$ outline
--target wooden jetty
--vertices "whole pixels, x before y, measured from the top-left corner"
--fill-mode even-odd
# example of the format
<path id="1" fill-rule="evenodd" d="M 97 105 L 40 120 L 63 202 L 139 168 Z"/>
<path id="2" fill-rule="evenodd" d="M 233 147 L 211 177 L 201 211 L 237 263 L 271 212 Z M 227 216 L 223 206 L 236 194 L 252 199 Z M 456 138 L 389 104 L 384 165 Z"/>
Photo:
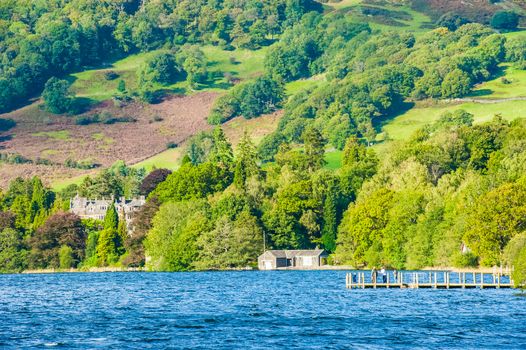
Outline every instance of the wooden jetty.
<path id="1" fill-rule="evenodd" d="M 422 288 L 433 289 L 475 289 L 473 288 L 488 289 L 513 288 L 513 282 L 510 275 L 499 272 L 491 273 L 473 272 L 433 271 L 388 271 L 383 275 L 379 272 L 375 281 L 371 272 L 355 271 L 346 274 L 346 286 L 348 289 L 391 288 L 409 288 L 418 289 Z"/>

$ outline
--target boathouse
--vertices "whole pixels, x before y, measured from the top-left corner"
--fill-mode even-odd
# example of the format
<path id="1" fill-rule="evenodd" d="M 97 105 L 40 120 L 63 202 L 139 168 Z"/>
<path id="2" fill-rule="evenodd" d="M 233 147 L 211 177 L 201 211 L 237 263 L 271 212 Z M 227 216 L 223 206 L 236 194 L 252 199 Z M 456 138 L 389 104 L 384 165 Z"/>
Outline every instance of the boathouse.
<path id="1" fill-rule="evenodd" d="M 258 268 L 261 270 L 290 269 L 316 269 L 327 264 L 328 253 L 322 249 L 316 249 L 312 250 L 268 250 L 258 257 Z"/>

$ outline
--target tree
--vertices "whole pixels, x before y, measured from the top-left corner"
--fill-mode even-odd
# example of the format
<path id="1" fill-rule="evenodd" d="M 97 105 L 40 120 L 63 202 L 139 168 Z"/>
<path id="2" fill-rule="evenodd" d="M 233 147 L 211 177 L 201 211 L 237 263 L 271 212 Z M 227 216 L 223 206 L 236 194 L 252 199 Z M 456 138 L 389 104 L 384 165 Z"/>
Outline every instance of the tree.
<path id="1" fill-rule="evenodd" d="M 13 228 L 4 228 L 0 233 L 0 272 L 19 272 L 27 268 L 28 264 L 27 257 L 28 253 L 24 246 L 22 234 Z"/>
<path id="2" fill-rule="evenodd" d="M 65 80 L 61 80 L 55 77 L 51 77 L 46 83 L 42 95 L 42 97 L 45 103 L 47 109 L 52 113 L 56 114 L 60 114 L 68 112 L 71 110 L 73 101 L 72 95 L 69 91 L 69 83 Z"/>
<path id="3" fill-rule="evenodd" d="M 363 145 L 359 144 L 358 139 L 354 136 L 347 139 L 343 152 L 342 159 L 342 166 L 346 167 L 349 166 L 353 166 L 363 160 L 367 157 L 367 148 Z"/>
<path id="4" fill-rule="evenodd" d="M 513 280 L 514 286 L 516 288 L 526 289 L 526 247 L 523 247 L 520 251 L 516 257 L 513 262 L 514 269 L 511 276 Z"/>
<path id="5" fill-rule="evenodd" d="M 138 72 L 138 76 L 139 84 L 142 85 L 150 83 L 156 83 L 167 84 L 172 83 L 180 77 L 182 71 L 177 63 L 174 55 L 166 52 L 162 52 L 156 54 L 147 60 Z"/>
<path id="6" fill-rule="evenodd" d="M 123 246 L 128 234 L 128 229 L 126 221 L 125 216 L 124 210 L 122 210 L 121 215 L 121 220 L 119 220 L 119 222 L 117 230 L 121 239 Z"/>
<path id="7" fill-rule="evenodd" d="M 242 116 L 248 120 L 266 113 L 271 113 L 281 106 L 281 103 L 284 97 L 284 87 L 282 83 L 268 75 L 257 78 L 255 81 L 240 84 L 231 89 L 229 93 L 219 98 L 215 103 L 211 113 L 208 119 L 210 124 L 220 124 L 238 116 Z"/>
<path id="8" fill-rule="evenodd" d="M 124 80 L 120 79 L 122 80 L 119 80 L 117 90 L 119 93 L 124 94 L 127 92 L 126 88 L 126 84 Z"/>
<path id="9" fill-rule="evenodd" d="M 500 264 L 503 251 L 508 242 L 516 235 L 526 229 L 526 223 L 523 219 L 526 214 L 526 188 L 520 184 L 504 184 L 483 196 L 477 201 L 476 205 L 468 218 L 468 225 L 469 229 L 464 233 L 464 241 L 467 245 L 475 254 L 481 258 L 481 264 L 485 266 L 491 266 Z"/>
<path id="10" fill-rule="evenodd" d="M 246 183 L 248 179 L 259 174 L 259 169 L 257 163 L 257 152 L 255 146 L 249 136 L 246 130 L 239 143 L 238 148 L 238 154 L 236 158 L 236 161 L 234 173 L 234 183 L 240 188 L 245 188 Z"/>
<path id="11" fill-rule="evenodd" d="M 30 241 L 31 248 L 30 261 L 30 265 L 35 268 L 56 268 L 60 267 L 60 249 L 66 244 L 71 250 L 72 266 L 77 266 L 80 261 L 84 258 L 84 254 L 86 238 L 86 232 L 79 217 L 71 213 L 58 212 L 50 217 L 43 226 L 38 229 Z"/>
<path id="12" fill-rule="evenodd" d="M 166 169 L 155 169 L 143 179 L 139 189 L 141 194 L 147 196 L 161 183 L 166 180 L 166 179 L 173 171 Z"/>
<path id="13" fill-rule="evenodd" d="M 97 255 L 98 263 L 103 266 L 112 265 L 116 263 L 121 255 L 124 253 L 122 238 L 119 233 L 117 229 L 110 228 L 106 228 L 101 231 L 98 239 L 97 248 Z"/>
<path id="14" fill-rule="evenodd" d="M 59 253 L 59 264 L 61 269 L 68 269 L 73 267 L 75 263 L 73 255 L 73 251 L 72 248 L 67 245 L 64 245 L 60 248 Z"/>
<path id="15" fill-rule="evenodd" d="M 442 84 L 442 97 L 448 98 L 461 97 L 467 95 L 471 90 L 471 80 L 470 76 L 466 73 L 459 69 L 455 69 L 446 75 Z"/>
<path id="16" fill-rule="evenodd" d="M 519 23 L 519 15 L 512 11 L 497 11 L 493 16 L 490 23 L 493 28 L 497 29 L 512 30 L 516 29 Z"/>
<path id="17" fill-rule="evenodd" d="M 325 148 L 326 142 L 319 131 L 315 127 L 311 127 L 306 129 L 302 136 L 304 144 L 305 149 L 305 153 L 307 157 L 308 169 L 312 172 L 319 169 L 324 166 L 326 162 L 324 158 L 325 152 Z"/>
<path id="18" fill-rule="evenodd" d="M 104 226 L 103 224 L 104 229 L 117 229 L 119 224 L 119 219 L 117 211 L 115 207 L 115 203 L 113 201 L 108 208 L 105 215 L 104 222 Z"/>
<path id="19" fill-rule="evenodd" d="M 441 18 L 437 21 L 437 25 L 439 26 L 448 28 L 451 32 L 456 30 L 463 25 L 464 25 L 470 22 L 470 21 L 457 14 L 450 12 L 449 12 L 439 17 Z"/>
<path id="20" fill-rule="evenodd" d="M 256 218 L 245 210 L 238 215 L 237 219 L 233 221 L 224 215 L 216 221 L 214 229 L 207 232 L 203 232 L 197 239 L 197 244 L 199 248 L 199 257 L 195 265 L 197 269 L 217 269 L 245 267 L 255 263 L 257 257 L 261 252 L 263 248 L 263 233 L 257 222 Z"/>
<path id="21" fill-rule="evenodd" d="M 104 228 L 100 233 L 97 244 L 97 257 L 100 265 L 111 265 L 116 263 L 121 255 L 124 254 L 124 241 L 119 230 L 119 223 L 120 221 L 114 203 L 112 203 L 108 208 L 105 216 L 103 228 Z"/>
<path id="22" fill-rule="evenodd" d="M 144 242 L 146 253 L 151 259 L 146 265 L 149 269 L 164 271 L 183 271 L 192 269 L 198 256 L 198 249 L 196 241 L 199 236 L 202 232 L 206 232 L 210 229 L 208 217 L 208 204 L 203 200 L 191 200 L 189 201 L 165 203 L 160 207 L 159 211 L 153 220 L 153 227 L 149 232 Z"/>
<path id="23" fill-rule="evenodd" d="M 258 155 L 264 163 L 266 162 L 274 160 L 274 156 L 278 151 L 280 145 L 286 141 L 285 137 L 279 132 L 276 132 L 265 136 L 261 141 L 258 146 Z"/>
<path id="24" fill-rule="evenodd" d="M 366 263 L 370 266 L 378 265 L 381 261 L 381 253 L 382 249 L 381 245 L 382 231 L 389 222 L 389 211 L 395 194 L 391 190 L 384 188 L 380 188 L 368 196 L 367 199 L 360 199 L 355 203 L 350 205 L 344 216 L 339 229 L 336 252 L 337 259 L 341 264 L 349 263 L 354 266 L 359 266 Z"/>
<path id="25" fill-rule="evenodd" d="M 91 219 L 92 220 L 85 220 L 83 223 L 85 227 L 87 232 L 87 236 L 85 254 L 85 258 L 81 265 L 91 267 L 94 266 L 98 266 L 97 249 L 98 242 L 101 230 L 102 230 L 101 224 L 99 221 Z"/>
<path id="26" fill-rule="evenodd" d="M 150 197 L 157 196 L 161 202 L 186 200 L 191 199 L 204 198 L 210 194 L 224 190 L 232 181 L 232 174 L 229 170 L 210 162 L 206 162 L 195 166 L 191 163 L 187 163 L 182 166 L 176 171 L 167 177 L 165 181 L 159 184 L 155 190 L 150 195 Z"/>
<path id="27" fill-rule="evenodd" d="M 182 68 L 186 74 L 186 80 L 189 85 L 192 89 L 196 88 L 198 83 L 204 82 L 208 76 L 206 56 L 198 46 L 184 45 L 178 53 L 176 57 L 177 62 Z"/>
<path id="28" fill-rule="evenodd" d="M 125 247 L 128 254 L 124 260 L 123 263 L 128 266 L 144 266 L 145 262 L 144 244 L 143 243 L 147 233 L 151 230 L 153 223 L 153 218 L 159 210 L 161 203 L 155 196 L 148 199 L 146 203 L 136 212 L 134 214 L 132 218 L 132 227 L 133 229 L 126 238 L 125 243 Z"/>
<path id="29" fill-rule="evenodd" d="M 231 144 L 227 140 L 223 130 L 220 126 L 216 126 L 213 133 L 213 143 L 212 148 L 209 155 L 209 159 L 211 162 L 218 163 L 225 167 L 229 167 L 233 162 L 234 158 Z"/>
<path id="30" fill-rule="evenodd" d="M 336 201 L 332 192 L 330 192 L 325 200 L 323 211 L 323 220 L 322 233 L 321 240 L 326 251 L 333 253 L 336 248 L 336 243 L 337 227 L 338 223 L 337 218 L 337 214 Z"/>

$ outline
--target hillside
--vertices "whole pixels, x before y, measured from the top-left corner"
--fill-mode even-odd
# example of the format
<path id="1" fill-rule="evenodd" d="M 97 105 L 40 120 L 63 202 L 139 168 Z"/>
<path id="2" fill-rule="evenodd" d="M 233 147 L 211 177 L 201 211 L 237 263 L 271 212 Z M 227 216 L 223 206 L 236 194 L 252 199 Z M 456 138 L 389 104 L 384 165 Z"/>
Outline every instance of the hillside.
<path id="1" fill-rule="evenodd" d="M 75 116 L 47 113 L 40 98 L 24 107 L 0 116 L 17 122 L 15 127 L 2 134 L 2 152 L 11 158 L 0 167 L 0 183 L 3 187 L 16 176 L 41 176 L 46 182 L 61 187 L 80 180 L 83 174 L 93 174 L 121 159 L 128 164 L 149 169 L 156 167 L 176 168 L 185 152 L 186 141 L 197 133 L 213 128 L 206 121 L 217 98 L 241 83 L 252 81 L 265 73 L 264 59 L 275 45 L 277 36 L 255 49 L 241 46 L 228 47 L 207 43 L 197 43 L 206 63 L 207 77 L 191 87 L 185 79 L 166 84 L 153 83 L 153 89 L 165 94 L 160 103 L 150 104 L 137 100 L 121 105 L 111 99 L 119 95 L 118 86 L 121 81 L 125 82 L 126 90 L 136 93 L 141 89 L 138 73 L 151 58 L 168 50 L 160 48 L 140 53 L 125 54 L 121 59 L 104 58 L 96 67 L 69 74 L 66 78 L 71 84 L 70 90 L 78 100 L 87 103 L 85 110 Z M 450 1 L 444 2 L 420 2 L 343 0 L 338 2 L 329 2 L 324 5 L 326 16 L 343 16 L 353 22 L 367 22 L 374 31 L 412 33 L 420 37 L 430 30 L 440 15 L 452 11 L 460 14 L 477 12 L 483 18 L 492 14 L 498 9 L 511 9 L 522 11 L 519 4 L 503 1 L 491 6 L 487 3 Z M 395 140 L 404 139 L 419 127 L 438 118 L 444 111 L 462 108 L 474 114 L 476 120 L 486 120 L 499 113 L 509 120 L 523 115 L 524 101 L 504 101 L 489 105 L 471 101 L 443 100 L 438 102 L 418 101 L 408 110 L 373 122 L 378 134 L 375 138 L 378 150 L 388 149 L 385 137 Z M 519 98 L 524 96 L 523 72 L 503 63 L 501 75 L 475 88 L 472 95 L 478 99 Z M 248 121 L 239 117 L 223 125 L 230 140 L 236 142 L 245 129 L 259 142 L 277 129 L 279 117 L 270 116 Z M 291 78 L 284 87 L 289 99 L 303 91 L 323 87 L 330 79 L 325 72 Z M 342 151 L 330 146 L 327 150 L 330 168 L 338 168 Z M 101 120 L 85 125 L 79 120 Z M 511 83 L 501 83 L 504 74 Z"/>
<path id="2" fill-rule="evenodd" d="M 442 16 L 448 13 L 456 14 L 474 22 L 489 24 L 492 16 L 498 11 L 507 10 L 513 10 L 523 14 L 526 9 L 526 2 L 519 0 L 492 1 L 482 0 L 465 0 L 461 1 L 457 0 L 410 0 L 413 9 L 427 13 L 433 20 L 437 20 Z"/>

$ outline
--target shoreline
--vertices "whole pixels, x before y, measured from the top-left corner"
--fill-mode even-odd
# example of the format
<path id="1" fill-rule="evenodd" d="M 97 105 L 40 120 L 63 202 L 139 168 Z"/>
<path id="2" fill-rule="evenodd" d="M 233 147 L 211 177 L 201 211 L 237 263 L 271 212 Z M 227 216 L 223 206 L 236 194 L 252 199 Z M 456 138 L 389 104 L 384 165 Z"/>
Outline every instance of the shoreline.
<path id="1" fill-rule="evenodd" d="M 30 269 L 19 272 L 7 273 L 5 274 L 48 274 L 71 273 L 96 273 L 119 272 L 183 272 L 181 271 L 154 271 L 148 270 L 144 267 L 136 268 L 110 267 L 90 267 L 92 268 L 68 269 Z M 413 270 L 398 270 L 401 271 L 442 272 L 446 271 L 455 272 L 498 273 L 507 275 L 511 273 L 510 268 L 490 267 L 464 268 L 445 267 L 425 267 L 425 268 Z M 370 271 L 370 268 L 357 268 L 346 265 L 326 265 L 319 268 L 279 268 L 271 271 Z M 197 270 L 183 271 L 186 272 L 221 272 L 244 271 L 261 271 L 256 268 L 245 267 L 245 268 L 205 270 Z M 389 271 L 393 271 L 393 269 L 386 269 Z"/>

